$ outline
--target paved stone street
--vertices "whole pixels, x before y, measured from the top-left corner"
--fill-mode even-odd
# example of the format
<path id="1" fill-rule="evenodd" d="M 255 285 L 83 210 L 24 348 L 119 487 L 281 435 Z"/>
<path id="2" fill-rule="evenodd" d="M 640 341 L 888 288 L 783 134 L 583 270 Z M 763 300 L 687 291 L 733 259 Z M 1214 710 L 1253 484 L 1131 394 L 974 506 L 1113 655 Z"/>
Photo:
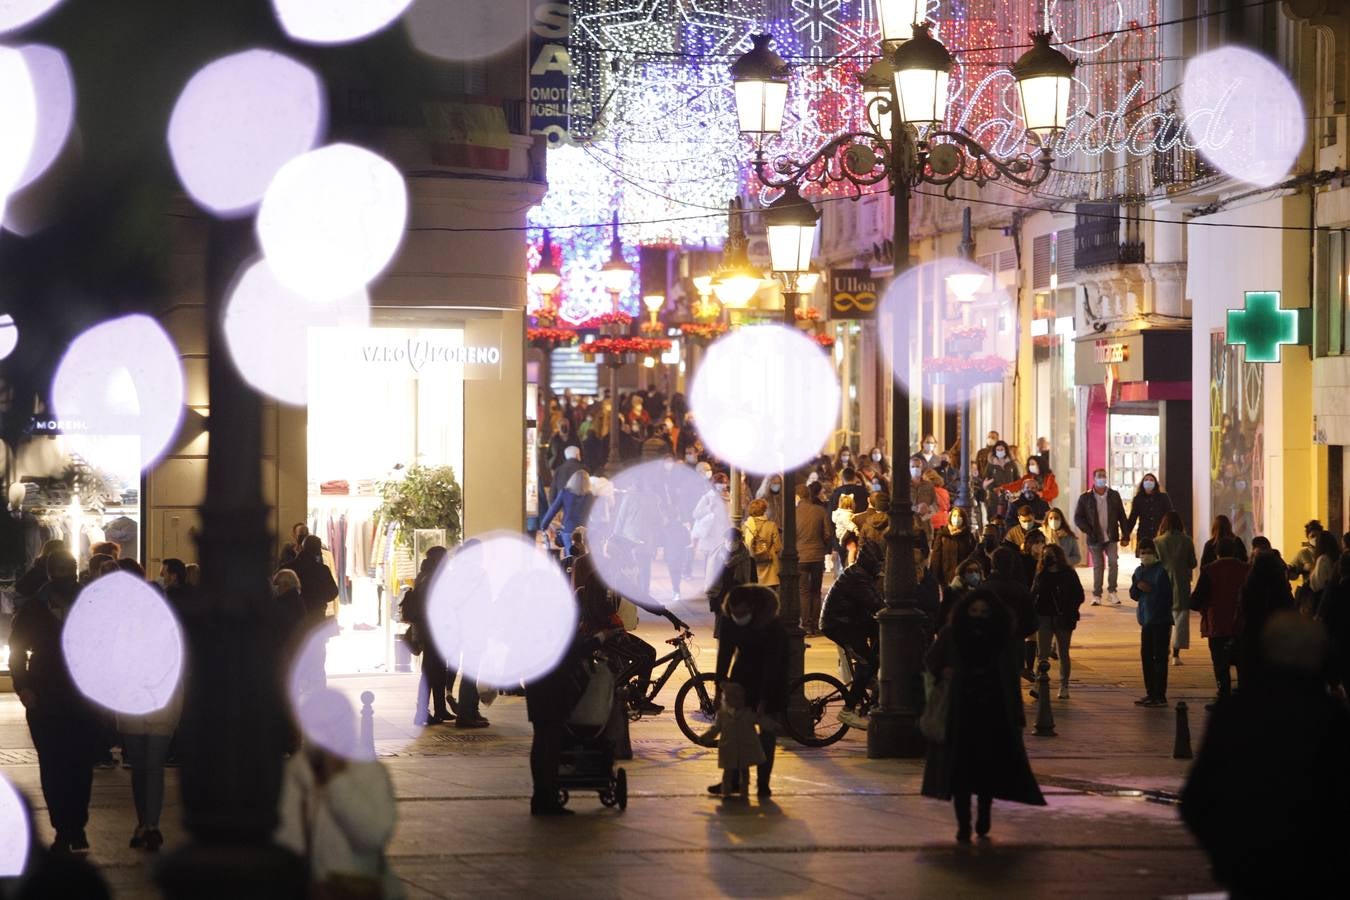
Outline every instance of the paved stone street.
<path id="1" fill-rule="evenodd" d="M 574 818 L 541 820 L 529 817 L 528 726 L 522 698 L 501 697 L 486 712 L 494 727 L 470 733 L 439 725 L 419 735 L 410 725 L 415 678 L 407 675 L 334 678 L 331 683 L 356 696 L 368 688 L 376 693 L 377 743 L 395 779 L 401 819 L 389 858 L 413 897 L 819 897 L 1159 897 L 1214 892 L 1205 861 L 1180 823 L 1172 799 L 1188 763 L 1171 759 L 1175 717 L 1171 710 L 1143 710 L 1130 704 L 1142 691 L 1133 603 L 1118 607 L 1087 608 L 1075 637 L 1072 700 L 1055 702 L 1058 737 L 1025 739 L 1050 805 L 1044 809 L 995 804 L 993 840 L 966 849 L 955 845 L 951 807 L 919 796 L 922 762 L 866 759 L 864 737 L 855 731 L 834 747 L 816 750 L 789 746 L 780 751 L 772 802 L 725 806 L 705 796 L 704 787 L 717 779 L 716 751 L 693 746 L 679 733 L 670 713 L 634 724 L 629 807 L 624 813 L 602 807 L 594 795 L 573 794 Z M 94 858 L 122 898 L 153 897 L 151 859 L 125 846 L 131 829 L 129 771 L 97 771 L 90 835 Z M 40 803 L 37 769 L 18 701 L 0 696 L 0 757 L 5 773 Z M 1183 667 L 1171 669 L 1171 700 L 1188 700 L 1197 743 L 1213 684 L 1197 627 Z M 715 651 L 706 612 L 689 607 L 680 614 L 696 625 L 702 669 L 711 669 Z M 834 645 L 817 638 L 808 652 L 807 671 L 834 671 Z M 172 783 L 165 827 L 170 847 L 181 838 Z M 640 631 L 654 644 L 669 635 L 655 623 L 645 620 Z M 678 675 L 661 698 L 669 706 L 682 679 Z M 44 809 L 40 832 L 50 840 Z"/>

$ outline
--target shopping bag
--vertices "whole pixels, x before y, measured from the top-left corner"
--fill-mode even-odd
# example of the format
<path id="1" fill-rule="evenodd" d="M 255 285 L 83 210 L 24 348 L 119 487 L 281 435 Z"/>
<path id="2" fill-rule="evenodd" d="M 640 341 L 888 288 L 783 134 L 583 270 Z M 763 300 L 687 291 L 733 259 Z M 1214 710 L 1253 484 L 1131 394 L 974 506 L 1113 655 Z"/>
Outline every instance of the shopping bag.
<path id="1" fill-rule="evenodd" d="M 948 715 L 950 708 L 950 679 L 935 680 L 931 673 L 924 673 L 927 701 L 919 720 L 920 731 L 930 743 L 941 744 L 945 742 Z"/>
<path id="2" fill-rule="evenodd" d="M 587 674 L 587 684 L 580 698 L 568 718 L 568 724 L 582 727 L 601 728 L 607 723 L 613 706 L 616 684 L 616 677 L 607 665 L 600 661 L 590 660 L 584 664 Z"/>

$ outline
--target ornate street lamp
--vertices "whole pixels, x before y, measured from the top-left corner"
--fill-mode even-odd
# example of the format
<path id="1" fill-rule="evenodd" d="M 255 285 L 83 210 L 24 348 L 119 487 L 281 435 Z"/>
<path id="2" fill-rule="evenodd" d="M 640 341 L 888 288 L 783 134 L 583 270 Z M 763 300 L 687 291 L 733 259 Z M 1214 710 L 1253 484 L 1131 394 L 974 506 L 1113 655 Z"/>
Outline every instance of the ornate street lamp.
<path id="1" fill-rule="evenodd" d="M 846 183 L 856 194 L 888 182 L 894 205 L 893 273 L 897 278 L 910 267 L 909 201 L 914 188 L 924 183 L 946 190 L 961 180 L 981 186 L 999 179 L 1029 190 L 1042 184 L 1051 172 L 1052 156 L 1047 138 L 1063 127 L 1064 66 L 1048 58 L 1048 36 L 1033 48 L 1031 58 L 1015 72 L 1038 147 L 1001 158 L 965 134 L 943 129 L 952 56 L 922 23 L 923 0 L 875 0 L 892 72 L 891 83 L 885 86 L 885 68 L 869 68 L 863 83 L 868 129 L 838 135 L 803 161 L 784 156 L 771 161 L 758 140 L 752 157 L 758 179 L 764 186 L 785 190 L 808 183 L 823 185 Z M 926 748 L 916 726 L 923 702 L 920 680 L 924 619 L 915 603 L 914 518 L 909 479 L 900 478 L 892 486 L 885 583 L 886 608 L 878 617 L 881 629 L 880 700 L 868 726 L 868 754 L 874 757 L 920 757 Z M 899 459 L 910 440 L 910 397 L 905 381 L 893 380 L 890 445 Z M 907 367 L 907 334 L 896 335 L 893 365 L 898 372 Z M 738 109 L 743 123 L 762 113 Z M 897 329 L 910 327 L 904 317 L 897 317 Z M 906 25 L 913 37 L 905 41 Z"/>
<path id="2" fill-rule="evenodd" d="M 643 303 L 649 314 L 650 321 L 654 326 L 659 320 L 659 314 L 666 301 L 664 294 L 654 293 L 643 296 Z"/>
<path id="3" fill-rule="evenodd" d="M 742 134 L 753 135 L 760 139 L 767 135 L 777 134 L 781 131 L 788 90 L 789 69 L 786 62 L 771 48 L 772 36 L 767 34 L 752 35 L 752 49 L 734 63 L 731 70 L 740 130 Z"/>
<path id="4" fill-rule="evenodd" d="M 876 0 L 876 11 L 883 41 L 892 46 L 908 40 L 911 36 L 913 25 L 924 23 L 926 16 L 927 0 Z"/>
<path id="5" fill-rule="evenodd" d="M 722 264 L 713 277 L 712 288 L 719 302 L 729 309 L 744 309 L 763 285 L 763 275 L 751 265 L 748 255 L 749 242 L 741 220 L 742 212 L 739 198 L 729 201 L 729 230 L 727 242 L 724 248 Z"/>
<path id="6" fill-rule="evenodd" d="M 1033 47 L 1021 56 L 1011 68 L 1017 82 L 1025 127 L 1045 143 L 1066 126 L 1069 114 L 1069 101 L 1076 64 L 1050 45 L 1052 34 L 1046 30 L 1032 33 Z"/>
<path id="7" fill-rule="evenodd" d="M 790 292 L 796 293 L 798 276 L 809 271 L 820 214 L 813 206 L 802 198 L 796 185 L 792 184 L 786 187 L 781 196 L 766 207 L 763 215 L 767 233 L 772 268 L 775 273 L 784 275 L 791 280 Z"/>
<path id="8" fill-rule="evenodd" d="M 530 286 L 538 291 L 546 298 L 550 298 L 559 288 L 561 281 L 561 272 L 553 260 L 553 249 L 550 232 L 548 228 L 544 229 L 540 263 L 529 275 Z"/>
<path id="9" fill-rule="evenodd" d="M 606 290 L 611 295 L 612 313 L 621 312 L 620 299 L 631 285 L 636 272 L 625 259 L 619 235 L 618 212 L 614 211 L 612 219 L 611 258 L 601 268 L 601 278 Z M 606 474 L 612 478 L 620 463 L 620 430 L 621 412 L 619 407 L 618 372 L 622 358 L 617 354 L 611 354 L 606 363 L 609 368 L 609 388 L 611 404 Z M 609 328 L 617 334 L 618 325 Z"/>

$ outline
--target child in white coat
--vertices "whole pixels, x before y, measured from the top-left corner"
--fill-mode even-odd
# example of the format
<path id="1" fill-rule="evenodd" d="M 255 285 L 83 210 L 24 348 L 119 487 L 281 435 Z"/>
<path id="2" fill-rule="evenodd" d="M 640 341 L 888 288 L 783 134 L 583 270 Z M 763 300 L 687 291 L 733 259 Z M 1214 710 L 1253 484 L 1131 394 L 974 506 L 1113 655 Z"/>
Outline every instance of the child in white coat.
<path id="1" fill-rule="evenodd" d="M 756 716 L 754 711 L 746 707 L 744 686 L 727 680 L 721 687 L 722 698 L 715 724 L 704 736 L 705 742 L 718 738 L 718 763 L 723 772 L 721 797 L 725 800 L 735 797 L 747 799 L 750 780 L 750 767 L 762 764 L 765 758 L 756 728 Z"/>

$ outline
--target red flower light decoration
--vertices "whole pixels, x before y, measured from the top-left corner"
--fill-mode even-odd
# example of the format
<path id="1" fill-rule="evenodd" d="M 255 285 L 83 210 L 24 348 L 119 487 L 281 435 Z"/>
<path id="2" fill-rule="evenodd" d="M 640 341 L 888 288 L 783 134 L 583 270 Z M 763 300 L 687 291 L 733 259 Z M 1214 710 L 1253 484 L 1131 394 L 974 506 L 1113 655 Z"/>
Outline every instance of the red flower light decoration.
<path id="1" fill-rule="evenodd" d="M 813 335 L 813 340 L 824 349 L 831 349 L 835 342 L 834 338 L 826 334 Z"/>
<path id="2" fill-rule="evenodd" d="M 625 354 L 629 353 L 646 356 L 655 356 L 670 351 L 672 344 L 670 340 L 635 337 L 601 337 L 585 345 L 584 352 L 591 354 Z"/>
<path id="3" fill-rule="evenodd" d="M 630 326 L 634 320 L 632 316 L 621 312 L 610 312 L 585 320 L 576 327 L 580 330 L 596 330 L 605 326 L 614 325 Z"/>
<path id="4" fill-rule="evenodd" d="M 711 342 L 726 333 L 728 329 L 726 323 L 716 322 L 711 323 L 687 322 L 678 326 L 682 334 L 687 338 L 694 341 Z"/>
<path id="5" fill-rule="evenodd" d="M 541 349 L 550 349 L 563 346 L 570 346 L 576 343 L 579 335 L 573 329 L 540 327 L 527 329 L 526 334 L 528 343 Z"/>
<path id="6" fill-rule="evenodd" d="M 797 307 L 794 311 L 794 316 L 797 321 L 803 321 L 816 322 L 821 319 L 821 314 L 819 310 L 813 307 Z"/>

